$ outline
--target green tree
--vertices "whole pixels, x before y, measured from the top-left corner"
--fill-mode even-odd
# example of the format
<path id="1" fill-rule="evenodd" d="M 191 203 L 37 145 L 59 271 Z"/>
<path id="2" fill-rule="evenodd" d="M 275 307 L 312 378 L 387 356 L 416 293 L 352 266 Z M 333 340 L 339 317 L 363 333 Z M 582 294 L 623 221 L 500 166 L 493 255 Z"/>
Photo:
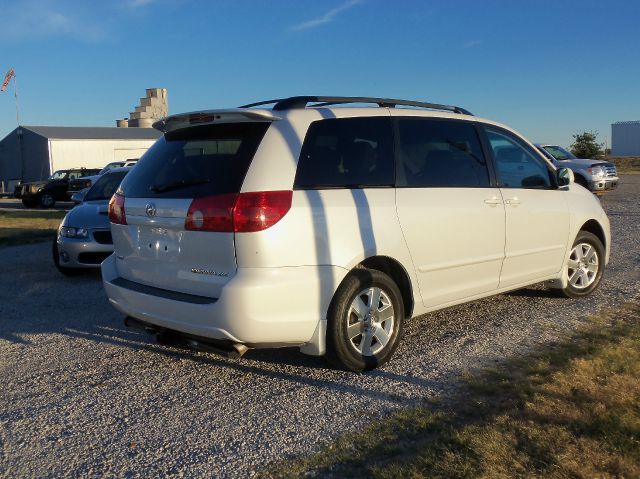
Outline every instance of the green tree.
<path id="1" fill-rule="evenodd" d="M 578 133 L 573 135 L 574 141 L 570 148 L 572 153 L 577 157 L 580 158 L 594 159 L 602 157 L 604 153 L 604 143 L 598 143 L 597 140 L 598 131 L 594 131 Z"/>

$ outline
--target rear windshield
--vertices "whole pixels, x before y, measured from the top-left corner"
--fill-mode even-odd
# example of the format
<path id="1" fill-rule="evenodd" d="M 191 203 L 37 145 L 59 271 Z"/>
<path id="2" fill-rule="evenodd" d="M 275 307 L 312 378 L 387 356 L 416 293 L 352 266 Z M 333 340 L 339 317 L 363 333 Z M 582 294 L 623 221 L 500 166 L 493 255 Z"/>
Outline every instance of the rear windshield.
<path id="1" fill-rule="evenodd" d="M 84 201 L 105 200 L 111 198 L 127 173 L 126 171 L 109 173 L 102 175 L 88 191 L 84 197 Z"/>
<path id="2" fill-rule="evenodd" d="M 112 169 L 124 166 L 124 162 L 113 162 L 108 164 L 100 170 L 98 174 L 101 175 L 107 172 Z"/>
<path id="3" fill-rule="evenodd" d="M 577 158 L 570 152 L 561 147 L 557 146 L 553 146 L 543 146 L 544 150 L 554 157 L 557 160 L 561 161 L 575 159 Z"/>
<path id="4" fill-rule="evenodd" d="M 122 183 L 120 191 L 127 197 L 140 198 L 191 198 L 239 192 L 250 163 L 270 123 L 260 122 L 211 125 L 206 125 L 188 128 L 166 134 L 155 143 L 141 158 Z"/>

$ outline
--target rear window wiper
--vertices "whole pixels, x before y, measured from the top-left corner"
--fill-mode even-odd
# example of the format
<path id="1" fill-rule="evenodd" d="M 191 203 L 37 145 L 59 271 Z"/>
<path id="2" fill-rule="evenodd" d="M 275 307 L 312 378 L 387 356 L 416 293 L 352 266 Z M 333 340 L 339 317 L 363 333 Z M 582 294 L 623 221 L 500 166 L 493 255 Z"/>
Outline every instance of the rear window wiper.
<path id="1" fill-rule="evenodd" d="M 179 189 L 184 188 L 191 186 L 209 183 L 212 181 L 210 179 L 188 180 L 183 180 L 185 179 L 162 185 L 155 185 L 149 188 L 150 190 L 156 193 L 160 193 Z"/>

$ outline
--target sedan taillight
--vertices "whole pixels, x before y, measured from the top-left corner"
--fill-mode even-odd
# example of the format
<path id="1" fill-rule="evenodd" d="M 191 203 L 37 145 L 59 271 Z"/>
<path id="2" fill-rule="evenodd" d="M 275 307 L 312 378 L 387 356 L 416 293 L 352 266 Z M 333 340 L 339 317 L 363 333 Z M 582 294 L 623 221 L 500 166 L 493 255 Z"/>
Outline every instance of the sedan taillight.
<path id="1" fill-rule="evenodd" d="M 127 224 L 125 210 L 125 197 L 119 193 L 115 193 L 112 197 L 109 203 L 108 215 L 111 223 L 125 225 Z"/>

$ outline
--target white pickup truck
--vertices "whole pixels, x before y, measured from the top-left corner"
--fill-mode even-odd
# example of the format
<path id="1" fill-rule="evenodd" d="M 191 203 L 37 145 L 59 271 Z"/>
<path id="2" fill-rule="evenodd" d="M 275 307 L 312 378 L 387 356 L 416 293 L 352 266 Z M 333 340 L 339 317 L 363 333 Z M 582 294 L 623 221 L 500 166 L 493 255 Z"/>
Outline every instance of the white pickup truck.
<path id="1" fill-rule="evenodd" d="M 575 182 L 596 193 L 617 188 L 619 178 L 618 178 L 616 166 L 612 163 L 600 160 L 588 159 L 578 159 L 570 152 L 560 146 L 547 144 L 538 144 L 534 145 L 557 167 L 568 168 L 574 172 Z"/>

